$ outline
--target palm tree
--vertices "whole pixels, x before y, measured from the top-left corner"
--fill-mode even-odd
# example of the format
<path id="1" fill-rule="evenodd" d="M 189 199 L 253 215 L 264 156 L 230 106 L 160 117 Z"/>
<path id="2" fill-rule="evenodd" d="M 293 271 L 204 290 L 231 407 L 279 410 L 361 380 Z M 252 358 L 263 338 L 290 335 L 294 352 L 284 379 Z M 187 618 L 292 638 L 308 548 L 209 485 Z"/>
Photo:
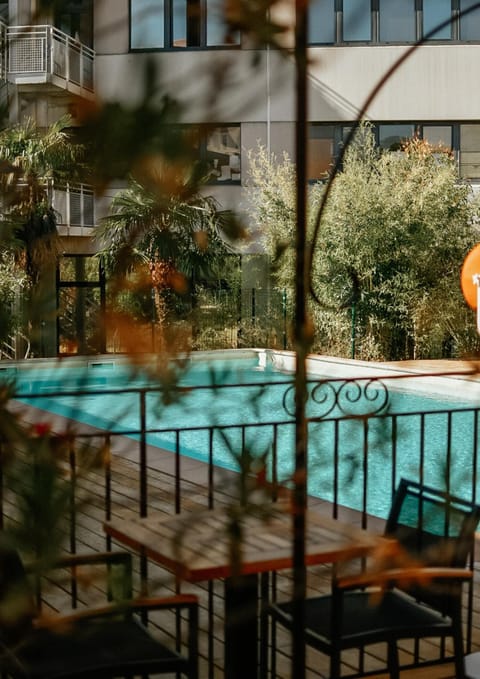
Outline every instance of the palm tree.
<path id="1" fill-rule="evenodd" d="M 44 307 L 48 306 L 48 316 L 54 324 L 52 301 L 55 297 L 51 288 L 54 278 L 51 273 L 55 267 L 60 250 L 60 242 L 57 230 L 57 216 L 50 202 L 50 190 L 53 184 L 73 180 L 82 168 L 84 149 L 73 141 L 69 132 L 70 118 L 65 116 L 46 129 L 38 128 L 32 119 L 28 119 L 21 123 L 4 129 L 0 133 L 0 187 L 2 206 L 2 245 L 24 270 L 26 275 L 29 301 L 28 320 L 34 353 L 44 353 L 40 347 L 42 332 L 41 327 L 47 314 Z"/>
<path id="2" fill-rule="evenodd" d="M 179 181 L 165 191 L 165 181 L 158 177 L 158 182 L 151 182 L 148 187 L 133 178 L 127 188 L 119 192 L 114 198 L 111 205 L 111 214 L 97 227 L 96 234 L 100 242 L 99 254 L 103 257 L 107 271 L 123 277 L 140 265 L 146 265 L 154 297 L 157 320 L 162 334 L 168 312 L 168 297 L 171 292 L 190 295 L 191 303 L 195 305 L 196 281 L 213 279 L 230 250 L 219 234 L 228 214 L 220 211 L 215 198 L 202 194 L 186 181 Z"/>
<path id="3" fill-rule="evenodd" d="M 49 201 L 49 190 L 53 183 L 72 179 L 74 174 L 78 174 L 84 152 L 83 147 L 73 143 L 68 128 L 71 122 L 69 116 L 65 116 L 44 130 L 37 127 L 31 118 L 22 123 L 5 129 L 0 134 L 0 187 L 3 199 L 3 217 L 11 229 L 12 243 L 16 248 L 17 254 L 22 253 L 25 260 L 26 272 L 32 284 L 36 283 L 43 267 L 56 260 L 58 253 L 57 217 Z"/>

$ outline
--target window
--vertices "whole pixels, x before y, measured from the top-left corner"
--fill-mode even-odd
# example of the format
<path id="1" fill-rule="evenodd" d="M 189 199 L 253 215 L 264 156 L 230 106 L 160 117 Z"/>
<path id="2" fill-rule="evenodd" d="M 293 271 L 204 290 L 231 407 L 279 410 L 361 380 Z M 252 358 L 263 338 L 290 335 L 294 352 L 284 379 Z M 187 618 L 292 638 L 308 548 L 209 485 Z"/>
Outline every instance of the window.
<path id="1" fill-rule="evenodd" d="M 441 24 L 452 17 L 452 9 L 451 0 L 423 0 L 423 34 L 424 36 Z M 431 39 L 435 40 L 446 39 L 451 39 L 452 35 L 452 22 L 433 34 Z"/>
<path id="2" fill-rule="evenodd" d="M 131 4 L 130 21 L 130 37 L 131 49 L 148 49 L 209 47 L 238 45 L 241 41 L 238 33 L 233 35 L 228 32 L 223 16 L 223 0 L 130 0 Z"/>
<path id="3" fill-rule="evenodd" d="M 429 126 L 423 126 L 422 133 L 422 137 L 433 146 L 441 147 L 447 149 L 452 149 L 452 126 L 427 125 Z"/>
<path id="4" fill-rule="evenodd" d="M 58 214 L 58 230 L 61 235 L 88 235 L 91 228 L 95 226 L 95 221 L 94 206 L 95 208 L 93 189 L 84 185 L 69 185 L 63 186 L 55 185 L 53 189 L 52 201 L 52 205 Z"/>
<path id="5" fill-rule="evenodd" d="M 93 0 L 66 0 L 55 10 L 55 26 L 68 35 L 78 40 L 89 47 L 93 47 Z"/>
<path id="6" fill-rule="evenodd" d="M 334 3 L 321 0 L 310 0 L 309 7 L 309 13 L 308 30 L 309 32 L 308 39 L 310 43 L 334 43 L 336 34 L 335 27 L 336 20 L 335 18 Z"/>
<path id="7" fill-rule="evenodd" d="M 372 36 L 371 33 L 371 0 L 343 0 L 343 41 L 370 41 Z"/>
<path id="8" fill-rule="evenodd" d="M 209 133 L 201 143 L 200 148 L 200 155 L 202 160 L 206 163 L 210 176 L 211 182 L 240 182 L 241 178 L 240 133 L 240 125 L 230 126 L 219 127 Z"/>
<path id="9" fill-rule="evenodd" d="M 480 125 L 472 124 L 460 125 L 460 175 L 465 178 L 480 178 Z"/>
<path id="10" fill-rule="evenodd" d="M 131 32 L 130 39 L 132 49 L 139 49 L 160 48 L 164 48 L 164 6 L 162 0 L 132 0 L 130 20 Z"/>
<path id="11" fill-rule="evenodd" d="M 416 25 L 415 0 L 379 0 L 379 40 L 382 42 L 414 42 L 416 37 Z"/>
<path id="12" fill-rule="evenodd" d="M 334 126 L 328 125 L 312 124 L 309 127 L 308 142 L 308 156 L 307 179 L 314 180 L 323 178 L 328 171 L 334 159 L 334 152 L 335 130 Z"/>
<path id="13" fill-rule="evenodd" d="M 308 37 L 310 44 L 341 44 L 345 42 L 367 42 L 373 44 L 401 43 L 411 44 L 433 31 L 442 24 L 446 24 L 432 35 L 428 40 L 441 41 L 480 42 L 480 7 L 473 9 L 479 0 L 309 0 L 309 16 Z M 468 15 L 458 18 L 459 13 L 467 11 Z"/>
<path id="14" fill-rule="evenodd" d="M 460 39 L 463 41 L 480 41 L 480 8 L 476 9 L 471 11 L 466 15 L 460 17 Z M 462 12 L 468 10 L 477 4 L 478 0 L 460 0 L 460 11 Z"/>
<path id="15" fill-rule="evenodd" d="M 393 151 L 400 150 L 403 143 L 414 136 L 415 132 L 415 126 L 412 124 L 382 124 L 378 126 L 378 143 L 381 148 Z"/>
<path id="16" fill-rule="evenodd" d="M 459 160 L 459 175 L 463 178 L 469 180 L 480 180 L 480 124 L 476 123 L 464 124 L 456 123 L 442 124 L 412 122 L 395 124 L 385 123 L 377 123 L 372 127 L 378 147 L 395 152 L 401 149 L 403 143 L 416 136 L 429 142 L 432 146 L 451 151 Z M 308 176 L 310 180 L 321 179 L 337 157 L 351 129 L 351 125 L 330 125 L 317 122 L 309 125 L 309 159 Z"/>

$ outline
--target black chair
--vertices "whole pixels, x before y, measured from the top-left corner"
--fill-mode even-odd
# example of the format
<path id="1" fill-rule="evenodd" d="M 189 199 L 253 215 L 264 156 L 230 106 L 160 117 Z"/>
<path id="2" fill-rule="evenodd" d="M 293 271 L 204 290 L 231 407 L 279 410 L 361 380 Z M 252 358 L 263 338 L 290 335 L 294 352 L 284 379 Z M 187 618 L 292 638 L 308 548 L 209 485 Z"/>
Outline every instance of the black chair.
<path id="1" fill-rule="evenodd" d="M 480 507 L 442 492 L 411 481 L 402 480 L 394 497 L 385 533 L 397 540 L 401 547 L 389 568 L 384 566 L 375 573 L 366 571 L 358 574 L 334 578 L 331 595 L 306 599 L 305 605 L 305 643 L 330 656 L 330 679 L 337 679 L 340 675 L 341 653 L 343 649 L 362 648 L 370 644 L 386 642 L 388 650 L 387 660 L 390 676 L 395 679 L 399 678 L 399 666 L 397 642 L 403 639 L 438 638 L 453 637 L 456 679 L 464 678 L 461 608 L 462 583 L 472 579 L 472 571 L 466 566 L 473 549 L 475 531 L 480 518 Z M 292 602 L 270 604 L 268 612 L 274 624 L 280 624 L 288 629 L 292 629 Z M 360 671 L 347 676 L 365 676 L 366 672 Z M 409 667 L 418 665 L 415 661 Z"/>
<path id="2" fill-rule="evenodd" d="M 32 583 L 16 551 L 0 547 L 0 674 L 3 678 L 24 679 L 103 679 L 175 673 L 194 679 L 198 678 L 197 632 L 198 628 L 198 604 L 196 596 L 181 595 L 165 598 L 131 599 L 131 556 L 125 552 L 112 552 L 62 558 L 55 566 L 67 570 L 68 578 L 75 578 L 81 566 L 95 566 L 104 563 L 110 576 L 109 594 L 114 600 L 99 608 L 73 610 L 68 615 L 38 616 L 37 595 L 41 595 L 35 584 L 40 580 L 35 576 Z M 188 635 L 186 654 L 162 642 L 143 624 L 139 613 L 169 609 L 186 619 Z M 174 630 L 181 619 L 173 618 Z M 115 572 L 118 566 L 123 570 L 121 577 Z"/>

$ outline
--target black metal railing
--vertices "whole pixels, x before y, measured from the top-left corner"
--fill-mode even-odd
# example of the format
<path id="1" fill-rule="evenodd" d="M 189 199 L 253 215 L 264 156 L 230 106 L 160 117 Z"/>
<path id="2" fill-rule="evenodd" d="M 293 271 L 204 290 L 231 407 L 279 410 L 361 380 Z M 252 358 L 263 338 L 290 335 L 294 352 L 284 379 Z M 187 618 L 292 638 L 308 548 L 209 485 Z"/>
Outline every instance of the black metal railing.
<path id="1" fill-rule="evenodd" d="M 61 390 L 47 393 L 18 393 L 18 402 L 31 406 L 23 413 L 28 417 L 43 409 L 81 422 L 81 399 L 98 397 L 130 398 L 129 406 L 110 414 L 110 421 L 95 420 L 93 426 L 75 425 L 67 463 L 78 494 L 84 501 L 81 509 L 72 501 L 68 550 L 75 553 L 81 544 L 111 548 L 111 540 L 103 535 L 102 524 L 127 507 L 143 517 L 153 510 L 172 513 L 229 503 L 241 484 L 274 497 L 291 485 L 294 453 L 293 384 L 287 376 L 267 385 L 261 382 L 241 385 L 189 386 L 169 391 L 168 398 L 174 405 L 165 405 L 160 388 L 150 386 Z M 311 380 L 309 384 L 308 421 L 309 476 L 308 488 L 312 501 L 317 497 L 330 503 L 330 514 L 339 518 L 357 511 L 358 521 L 365 527 L 386 516 L 396 484 L 403 475 L 436 486 L 475 502 L 480 495 L 479 464 L 479 404 L 457 401 L 438 402 L 427 397 L 420 408 L 414 377 L 409 376 L 402 390 L 402 379 Z M 83 476 L 75 452 L 89 441 L 94 455 L 101 451 L 100 463 Z M 473 647 L 475 616 L 473 588 L 466 593 L 467 652 Z M 5 487 L 1 497 L 2 522 L 7 523 L 14 504 Z M 210 642 L 207 659 L 208 676 L 214 676 L 214 652 Z M 220 605 L 210 586 L 207 607 Z M 205 411 L 214 403 L 212 421 L 205 422 Z M 208 608 L 208 625 L 215 625 L 214 609 Z M 127 411 L 134 414 L 135 424 L 120 415 Z M 178 413 L 184 410 L 188 423 L 178 421 Z M 172 407 L 176 409 L 174 423 L 168 421 Z M 149 576 L 146 562 L 142 566 L 142 577 Z M 243 406 L 250 403 L 249 422 Z M 268 394 L 273 387 L 276 391 L 273 400 Z"/>

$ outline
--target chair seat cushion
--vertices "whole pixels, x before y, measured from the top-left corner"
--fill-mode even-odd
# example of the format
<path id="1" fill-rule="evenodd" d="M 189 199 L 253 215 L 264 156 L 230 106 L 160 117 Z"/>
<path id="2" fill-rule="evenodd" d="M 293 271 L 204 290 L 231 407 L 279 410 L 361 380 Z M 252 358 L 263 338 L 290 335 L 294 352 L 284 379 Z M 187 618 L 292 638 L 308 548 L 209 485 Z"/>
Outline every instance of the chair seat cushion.
<path id="1" fill-rule="evenodd" d="M 152 637 L 145 627 L 134 620 L 110 619 L 106 621 L 77 625 L 72 629 L 55 632 L 44 630 L 35 631 L 24 640 L 16 649 L 12 649 L 13 657 L 2 662 L 2 669 L 12 676 L 33 679 L 99 679 L 128 674 L 130 669 L 134 673 L 161 671 L 165 672 L 179 669 L 179 661 L 187 661 Z"/>
<path id="2" fill-rule="evenodd" d="M 431 628 L 432 636 L 446 634 L 453 628 L 450 619 L 427 607 L 417 603 L 411 598 L 399 592 L 388 591 L 382 594 L 374 594 L 366 592 L 350 592 L 343 595 L 343 626 L 341 631 L 340 647 L 347 648 L 365 644 L 378 642 L 390 638 L 415 638 L 417 630 L 419 636 L 427 636 L 425 628 Z M 307 599 L 305 603 L 306 627 L 307 642 L 321 649 L 326 650 L 331 647 L 332 637 L 331 621 L 333 597 L 328 596 Z M 292 602 L 277 604 L 271 612 L 283 624 L 290 628 L 292 620 Z"/>

